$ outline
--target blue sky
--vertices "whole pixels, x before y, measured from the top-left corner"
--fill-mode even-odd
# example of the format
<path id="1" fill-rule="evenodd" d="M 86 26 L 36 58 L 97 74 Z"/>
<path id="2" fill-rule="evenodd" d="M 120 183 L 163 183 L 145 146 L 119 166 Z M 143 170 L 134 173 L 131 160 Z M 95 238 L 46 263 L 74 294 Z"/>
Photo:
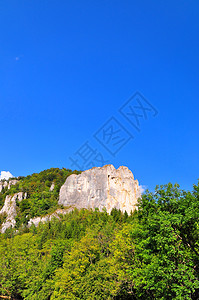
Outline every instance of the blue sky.
<path id="1" fill-rule="evenodd" d="M 3 0 L 0 4 L 0 98 L 1 107 L 0 122 L 1 129 L 0 170 L 8 170 L 15 176 L 26 175 L 52 167 L 78 168 L 71 163 L 70 157 L 84 169 L 92 165 L 100 166 L 105 161 L 117 167 L 127 165 L 141 184 L 147 186 L 151 191 L 158 184 L 179 183 L 183 189 L 192 189 L 192 185 L 197 182 L 199 175 L 199 119 L 199 1 L 139 1 L 97 0 L 73 1 L 31 0 L 7 1 Z M 134 102 L 134 112 L 141 117 L 133 118 L 133 114 L 128 115 L 132 122 L 122 115 L 120 109 L 129 99 Z M 140 104 L 145 105 L 145 111 L 141 111 Z"/>

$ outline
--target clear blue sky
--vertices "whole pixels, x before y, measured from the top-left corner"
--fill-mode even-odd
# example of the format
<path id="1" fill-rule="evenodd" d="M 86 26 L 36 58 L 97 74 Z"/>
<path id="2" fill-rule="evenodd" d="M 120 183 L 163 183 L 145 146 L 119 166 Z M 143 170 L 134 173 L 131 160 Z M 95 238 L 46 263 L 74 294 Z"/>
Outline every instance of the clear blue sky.
<path id="1" fill-rule="evenodd" d="M 26 175 L 52 167 L 74 168 L 69 157 L 79 160 L 83 156 L 95 155 L 95 166 L 100 166 L 101 156 L 116 167 L 127 165 L 141 184 L 152 190 L 158 184 L 173 183 L 178 182 L 183 189 L 191 189 L 199 177 L 199 20 L 199 0 L 163 1 L 80 0 L 76 1 L 29 0 L 9 1 L 3 0 L 0 4 L 0 100 L 1 106 L 0 123 L 1 129 L 0 170 L 8 170 L 15 176 Z M 134 95 L 136 91 L 140 92 L 154 109 L 146 110 L 147 120 L 137 104 L 137 109 L 140 131 L 118 110 Z M 92 152 L 84 152 L 83 146 L 92 147 Z"/>

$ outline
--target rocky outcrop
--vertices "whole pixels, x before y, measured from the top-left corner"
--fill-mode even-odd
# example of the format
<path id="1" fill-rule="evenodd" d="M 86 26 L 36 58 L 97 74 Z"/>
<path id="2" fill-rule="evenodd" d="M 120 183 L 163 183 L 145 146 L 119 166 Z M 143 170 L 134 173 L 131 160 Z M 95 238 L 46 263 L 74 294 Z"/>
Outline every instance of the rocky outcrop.
<path id="1" fill-rule="evenodd" d="M 124 212 L 126 211 L 128 214 L 136 208 L 137 199 L 141 196 L 141 190 L 139 186 L 138 181 L 134 179 L 132 172 L 126 167 L 122 166 L 117 169 L 115 169 L 113 165 L 107 165 L 99 169 L 96 167 L 89 170 L 85 171 L 78 175 L 73 174 L 69 176 L 63 186 L 61 187 L 59 197 L 59 204 L 65 206 L 70 206 L 78 208 L 78 209 L 83 208 L 99 208 L 100 212 L 105 207 L 109 214 L 113 208 L 117 208 Z"/>
<path id="2" fill-rule="evenodd" d="M 55 187 L 55 183 L 53 182 L 50 187 L 50 191 L 53 191 Z"/>
<path id="3" fill-rule="evenodd" d="M 11 186 L 17 184 L 18 180 L 14 179 L 13 180 L 5 181 L 0 181 L 0 193 L 4 188 L 8 187 L 9 190 Z"/>
<path id="4" fill-rule="evenodd" d="M 13 195 L 14 196 L 8 195 L 6 196 L 5 200 L 4 205 L 0 211 L 0 215 L 1 214 L 5 213 L 7 217 L 6 218 L 5 222 L 2 225 L 1 229 L 1 233 L 4 233 L 8 227 L 14 227 L 16 223 L 15 218 L 17 214 L 16 209 L 16 200 L 20 201 L 24 198 L 23 196 L 23 192 L 20 192 Z"/>
<path id="5" fill-rule="evenodd" d="M 9 190 L 12 185 L 16 185 L 18 182 L 18 180 L 14 179 L 12 181 L 11 179 L 8 183 L 8 188 Z"/>
<path id="6" fill-rule="evenodd" d="M 28 223 L 28 227 L 29 227 L 33 224 L 37 227 L 41 221 L 43 223 L 49 221 L 50 221 L 54 218 L 60 219 L 60 215 L 66 215 L 64 214 L 71 212 L 69 211 L 73 210 L 73 208 L 70 208 L 66 209 L 57 209 L 54 213 L 47 215 L 46 215 L 42 217 L 37 217 L 30 219 Z"/>
<path id="7" fill-rule="evenodd" d="M 0 181 L 0 192 L 6 187 L 8 186 L 8 182 L 6 181 Z"/>

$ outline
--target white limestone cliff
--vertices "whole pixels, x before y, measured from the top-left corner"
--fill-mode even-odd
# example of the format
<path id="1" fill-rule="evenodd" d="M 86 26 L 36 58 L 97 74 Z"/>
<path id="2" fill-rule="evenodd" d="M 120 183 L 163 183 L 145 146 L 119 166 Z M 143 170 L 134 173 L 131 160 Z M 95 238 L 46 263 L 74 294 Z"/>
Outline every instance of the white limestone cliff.
<path id="1" fill-rule="evenodd" d="M 16 223 L 15 218 L 17 214 L 16 209 L 16 200 L 21 201 L 24 197 L 23 192 L 20 192 L 13 195 L 14 196 L 8 195 L 6 196 L 4 204 L 1 210 L 0 209 L 0 214 L 6 213 L 6 219 L 4 223 L 2 224 L 1 231 L 3 233 L 5 232 L 7 228 L 12 227 L 14 227 Z"/>
<path id="2" fill-rule="evenodd" d="M 137 200 L 141 195 L 141 190 L 137 180 L 134 180 L 134 177 L 131 171 L 126 167 L 122 166 L 117 169 L 115 169 L 113 165 L 107 165 L 99 169 L 96 167 L 89 170 L 85 171 L 78 175 L 73 174 L 66 179 L 66 181 L 60 190 L 59 199 L 59 204 L 65 206 L 72 206 L 78 208 L 99 208 L 100 212 L 105 207 L 109 214 L 113 208 L 117 208 L 124 212 L 126 211 L 129 215 L 131 211 L 136 209 Z"/>
<path id="3" fill-rule="evenodd" d="M 18 180 L 14 179 L 6 181 L 0 181 L 0 193 L 4 188 L 8 187 L 9 190 L 12 184 L 13 185 L 17 184 Z"/>

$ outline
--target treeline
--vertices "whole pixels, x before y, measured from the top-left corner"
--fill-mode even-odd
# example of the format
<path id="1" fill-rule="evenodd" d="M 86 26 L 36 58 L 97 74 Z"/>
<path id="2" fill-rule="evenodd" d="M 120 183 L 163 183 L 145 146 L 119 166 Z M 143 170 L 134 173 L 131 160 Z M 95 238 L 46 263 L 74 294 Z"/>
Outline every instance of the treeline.
<path id="1" fill-rule="evenodd" d="M 199 300 L 199 184 L 194 186 L 193 192 L 182 192 L 177 185 L 169 184 L 165 186 L 157 187 L 154 193 L 146 192 L 139 201 L 138 210 L 129 216 L 114 208 L 109 216 L 106 211 L 75 210 L 63 216 L 60 220 L 56 219 L 38 226 L 29 228 L 23 226 L 16 233 L 15 229 L 10 229 L 0 236 L 0 294 L 11 299 L 43 300 L 68 299 L 136 299 L 140 300 L 147 299 L 169 299 L 184 300 L 188 299 Z"/>

